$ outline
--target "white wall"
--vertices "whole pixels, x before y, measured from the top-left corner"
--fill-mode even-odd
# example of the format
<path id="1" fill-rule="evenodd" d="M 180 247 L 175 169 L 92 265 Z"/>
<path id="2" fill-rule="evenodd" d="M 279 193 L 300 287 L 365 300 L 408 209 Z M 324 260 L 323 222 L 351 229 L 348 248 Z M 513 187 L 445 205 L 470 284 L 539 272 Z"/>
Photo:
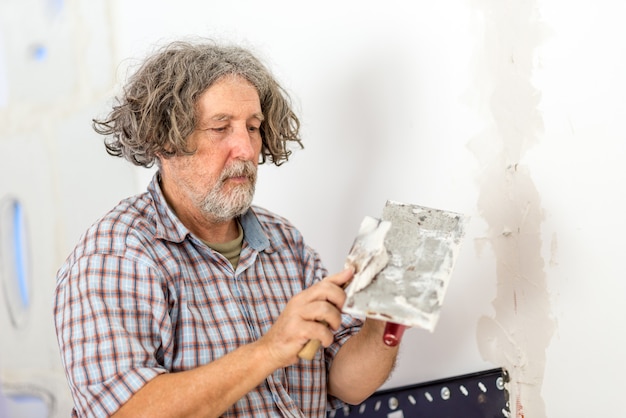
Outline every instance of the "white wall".
<path id="1" fill-rule="evenodd" d="M 261 2 L 133 1 L 5 1 L 0 7 L 0 197 L 17 194 L 28 209 L 33 245 L 33 305 L 28 326 L 16 331 L 0 313 L 0 378 L 9 389 L 20 382 L 38 380 L 62 402 L 54 408 L 58 416 L 67 416 L 67 393 L 55 383 L 62 380 L 49 312 L 54 274 L 81 231 L 122 197 L 143 189 L 151 174 L 109 157 L 88 123 L 103 111 L 132 58 L 139 58 L 156 43 L 188 35 L 210 36 L 241 42 L 256 49 L 290 91 L 301 113 L 305 146 L 284 167 L 263 167 L 256 202 L 292 219 L 334 272 L 340 268 L 363 216 L 378 216 L 387 199 L 464 212 L 473 218 L 435 333 L 412 329 L 405 336 L 398 367 L 386 388 L 504 366 L 511 372 L 512 406 L 518 416 L 543 417 L 607 416 L 620 409 L 621 376 L 626 372 L 624 331 L 626 319 L 622 237 L 626 230 L 624 194 L 626 143 L 622 129 L 626 114 L 626 53 L 621 26 L 626 17 L 626 3 L 606 0 L 568 2 L 561 0 L 450 0 L 414 3 L 393 0 L 382 3 L 326 0 L 305 4 L 280 0 Z M 46 45 L 48 54 L 42 61 L 28 55 L 34 45 Z"/>

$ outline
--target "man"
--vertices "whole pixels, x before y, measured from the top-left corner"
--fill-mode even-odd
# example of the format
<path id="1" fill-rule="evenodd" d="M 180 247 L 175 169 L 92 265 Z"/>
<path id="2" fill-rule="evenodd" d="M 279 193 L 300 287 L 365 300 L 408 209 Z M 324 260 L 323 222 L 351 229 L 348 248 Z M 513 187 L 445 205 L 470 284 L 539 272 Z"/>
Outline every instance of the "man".
<path id="1" fill-rule="evenodd" d="M 159 49 L 134 73 L 110 114 L 104 120 L 94 120 L 95 131 L 106 136 L 106 151 L 142 166 L 157 164 L 158 170 L 145 193 L 124 200 L 87 230 L 58 273 L 54 312 L 59 346 L 75 404 L 74 416 L 157 417 L 270 416 L 319 417 L 344 402 L 356 404 L 368 397 L 388 378 L 398 349 L 382 342 L 384 323 L 353 318 L 340 314 L 345 297 L 343 287 L 355 273 L 350 269 L 328 276 L 316 252 L 306 245 L 298 230 L 282 217 L 252 204 L 258 164 L 269 161 L 279 166 L 290 157 L 289 143 L 300 144 L 299 121 L 291 108 L 288 96 L 268 71 L 248 50 L 211 43 L 175 42 Z M 309 340 L 319 340 L 324 347 L 309 361 L 297 356 Z"/>

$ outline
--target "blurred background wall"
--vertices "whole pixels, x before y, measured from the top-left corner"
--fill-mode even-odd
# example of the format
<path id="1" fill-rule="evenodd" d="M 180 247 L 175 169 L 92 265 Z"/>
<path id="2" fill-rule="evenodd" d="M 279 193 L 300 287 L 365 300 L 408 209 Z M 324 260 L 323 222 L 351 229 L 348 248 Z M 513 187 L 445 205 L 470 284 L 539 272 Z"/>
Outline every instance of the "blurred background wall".
<path id="1" fill-rule="evenodd" d="M 412 329 L 406 332 L 397 369 L 384 389 L 498 367 L 509 370 L 513 416 L 540 417 L 608 416 L 621 409 L 622 378 L 626 373 L 626 323 L 624 247 L 626 199 L 625 193 L 626 47 L 623 41 L 626 3 L 615 0 L 444 0 L 435 2 L 328 0 L 306 3 L 283 0 L 225 2 L 132 0 L 1 0 L 0 15 L 0 416 L 67 417 L 72 406 L 56 346 L 51 311 L 55 274 L 83 230 L 125 196 L 143 191 L 153 172 L 106 155 L 101 138 L 91 130 L 91 118 L 104 115 L 133 65 L 158 45 L 181 37 L 202 36 L 238 42 L 255 50 L 289 90 L 301 115 L 305 148 L 282 167 L 262 167 L 255 202 L 292 219 L 334 272 L 340 269 L 363 216 L 379 216 L 387 199 L 467 213 L 472 219 L 435 333 Z"/>

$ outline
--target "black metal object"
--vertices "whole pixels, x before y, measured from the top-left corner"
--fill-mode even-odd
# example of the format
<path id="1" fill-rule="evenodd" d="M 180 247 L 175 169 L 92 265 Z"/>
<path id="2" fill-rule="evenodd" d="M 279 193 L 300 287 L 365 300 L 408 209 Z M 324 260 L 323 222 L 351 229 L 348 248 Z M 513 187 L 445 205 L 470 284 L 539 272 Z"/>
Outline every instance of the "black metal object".
<path id="1" fill-rule="evenodd" d="M 508 380 L 508 375 L 504 369 L 499 368 L 444 379 L 391 389 L 378 391 L 361 404 L 330 412 L 326 417 L 331 418 L 353 417 L 366 418 L 407 418 L 411 417 L 430 418 L 495 418 L 510 417 L 509 398 L 505 385 Z"/>

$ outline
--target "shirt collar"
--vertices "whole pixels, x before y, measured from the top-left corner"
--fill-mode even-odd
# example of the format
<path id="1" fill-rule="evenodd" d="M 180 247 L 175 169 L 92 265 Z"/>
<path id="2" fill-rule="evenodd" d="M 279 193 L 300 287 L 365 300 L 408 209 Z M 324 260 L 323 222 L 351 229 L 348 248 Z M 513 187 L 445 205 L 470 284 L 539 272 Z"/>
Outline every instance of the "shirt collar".
<path id="1" fill-rule="evenodd" d="M 240 218 L 240 222 L 244 231 L 244 240 L 246 240 L 251 247 L 260 252 L 260 251 L 267 250 L 270 246 L 270 242 L 254 211 L 253 207 L 245 212 Z"/>
<path id="2" fill-rule="evenodd" d="M 181 243 L 190 232 L 178 218 L 167 202 L 160 187 L 160 174 L 157 170 L 148 186 L 148 192 L 154 203 L 156 214 L 156 238 L 164 239 L 169 241 Z"/>
<path id="3" fill-rule="evenodd" d="M 190 232 L 179 219 L 166 201 L 160 186 L 160 174 L 157 170 L 148 186 L 148 192 L 151 196 L 154 202 L 157 215 L 156 226 L 157 230 L 156 237 L 174 242 L 182 242 Z M 252 207 L 245 212 L 240 218 L 240 222 L 244 231 L 244 239 L 251 247 L 257 251 L 267 250 L 270 246 L 270 242 Z"/>

